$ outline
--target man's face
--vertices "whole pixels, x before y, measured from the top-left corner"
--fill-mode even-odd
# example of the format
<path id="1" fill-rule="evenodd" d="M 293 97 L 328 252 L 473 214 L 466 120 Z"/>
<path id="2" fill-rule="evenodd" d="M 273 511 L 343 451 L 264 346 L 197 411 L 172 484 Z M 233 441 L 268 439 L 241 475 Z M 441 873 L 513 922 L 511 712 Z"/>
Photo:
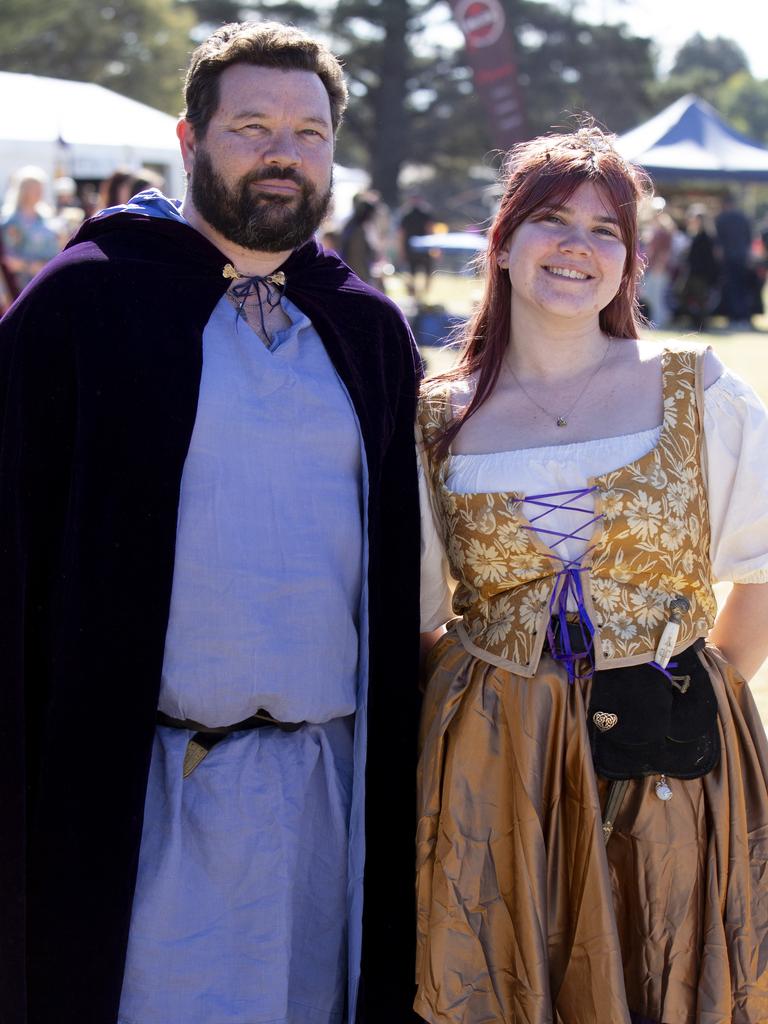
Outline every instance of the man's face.
<path id="1" fill-rule="evenodd" d="M 228 67 L 219 79 L 220 103 L 201 141 L 188 126 L 183 144 L 186 170 L 190 173 L 190 194 L 196 210 L 218 233 L 237 245 L 254 251 L 279 252 L 294 248 L 310 238 L 326 214 L 331 194 L 333 154 L 333 133 L 328 95 L 319 77 L 312 72 L 290 71 L 240 64 Z"/>

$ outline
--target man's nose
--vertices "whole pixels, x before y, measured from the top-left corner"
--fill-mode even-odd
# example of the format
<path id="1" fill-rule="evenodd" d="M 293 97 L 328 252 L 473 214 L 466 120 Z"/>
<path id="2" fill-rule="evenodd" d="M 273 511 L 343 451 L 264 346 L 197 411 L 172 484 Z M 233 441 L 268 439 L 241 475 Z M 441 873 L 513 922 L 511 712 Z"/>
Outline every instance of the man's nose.
<path id="1" fill-rule="evenodd" d="M 264 154 L 265 162 L 282 167 L 298 165 L 301 161 L 301 155 L 296 138 L 291 129 L 275 130 L 271 135 Z"/>

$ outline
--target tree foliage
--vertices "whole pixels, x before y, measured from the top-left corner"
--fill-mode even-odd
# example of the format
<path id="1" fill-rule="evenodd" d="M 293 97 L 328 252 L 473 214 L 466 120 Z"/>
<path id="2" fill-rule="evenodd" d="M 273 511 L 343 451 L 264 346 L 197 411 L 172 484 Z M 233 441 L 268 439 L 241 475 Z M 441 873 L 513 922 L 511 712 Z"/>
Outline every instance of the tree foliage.
<path id="1" fill-rule="evenodd" d="M 452 18 L 448 4 L 425 0 L 340 0 L 330 8 L 266 0 L 250 4 L 250 13 L 292 21 L 323 34 L 345 62 L 352 98 L 340 139 L 339 158 L 369 168 L 374 185 L 390 203 L 397 201 L 399 175 L 405 163 L 430 164 L 439 176 L 466 176 L 468 167 L 481 161 L 493 146 L 482 107 L 473 86 L 466 53 L 434 42 L 439 24 Z M 653 111 L 647 89 L 655 74 L 650 41 L 631 36 L 623 26 L 594 26 L 578 20 L 568 4 L 530 0 L 504 0 L 517 45 L 517 58 L 532 130 L 544 130 L 575 112 L 587 110 L 615 131 L 623 131 Z M 226 0 L 194 0 L 202 18 Z M 236 16 L 248 13 L 241 7 Z"/>
<path id="2" fill-rule="evenodd" d="M 716 108 L 732 126 L 756 141 L 768 146 L 768 80 L 757 80 L 744 70 L 732 76 L 718 88 L 714 100 Z"/>
<path id="3" fill-rule="evenodd" d="M 456 37 L 441 31 L 453 18 L 447 0 L 307 0 L 63 0 L 3 0 L 0 10 L 0 68 L 96 82 L 173 113 L 181 106 L 181 79 L 190 49 L 215 26 L 231 20 L 270 18 L 298 24 L 319 35 L 344 59 L 352 99 L 339 141 L 338 160 L 369 169 L 374 186 L 391 205 L 398 201 L 400 176 L 406 164 L 422 166 L 433 172 L 433 197 L 464 189 L 473 168 L 485 161 L 489 165 L 493 144 L 463 47 L 451 43 Z M 743 51 L 731 40 L 693 35 L 678 52 L 671 75 L 658 78 L 651 40 L 633 35 L 624 25 L 590 24 L 578 17 L 578 6 L 569 0 L 503 0 L 516 42 L 517 65 L 531 134 L 568 123 L 570 114 L 588 111 L 611 130 L 621 134 L 684 93 L 693 91 L 709 100 L 742 131 L 768 142 L 768 85 L 751 77 Z"/>
<path id="4" fill-rule="evenodd" d="M 578 19 L 569 7 L 555 3 L 532 2 L 528 0 L 506 0 L 518 42 L 518 62 L 525 91 L 530 131 L 537 133 L 564 122 L 568 115 L 585 111 L 590 113 L 611 131 L 620 133 L 634 126 L 654 111 L 648 89 L 656 76 L 651 41 L 646 38 L 632 36 L 624 25 L 595 25 Z"/>
<path id="5" fill-rule="evenodd" d="M 175 113 L 180 109 L 181 70 L 186 66 L 194 18 L 191 11 L 169 0 L 55 0 L 3 0 L 0 10 L 0 66 L 3 70 L 37 74 L 97 83 L 158 108 Z"/>
<path id="6" fill-rule="evenodd" d="M 733 127 L 757 141 L 768 145 L 768 82 L 755 79 L 749 71 L 747 59 L 740 47 L 732 40 L 721 37 L 707 39 L 697 32 L 679 49 L 669 76 L 651 83 L 650 89 L 655 109 L 661 109 L 685 94 L 693 93 L 710 102 Z"/>
<path id="7" fill-rule="evenodd" d="M 710 39 L 697 32 L 687 40 L 677 52 L 670 76 L 684 76 L 703 71 L 714 77 L 721 83 L 726 81 L 732 76 L 740 72 L 749 72 L 749 65 L 745 53 L 736 42 L 726 37 L 718 36 Z"/>

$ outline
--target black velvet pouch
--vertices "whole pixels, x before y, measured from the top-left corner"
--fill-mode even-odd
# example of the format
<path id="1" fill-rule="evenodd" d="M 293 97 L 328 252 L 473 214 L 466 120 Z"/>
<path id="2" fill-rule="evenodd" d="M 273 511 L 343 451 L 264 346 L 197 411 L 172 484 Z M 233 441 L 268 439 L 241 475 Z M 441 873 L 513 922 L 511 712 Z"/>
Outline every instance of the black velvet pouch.
<path id="1" fill-rule="evenodd" d="M 588 726 L 595 768 L 598 774 L 609 779 L 628 779 L 656 774 L 683 779 L 697 778 L 709 772 L 718 763 L 720 752 L 716 699 L 709 676 L 697 653 L 705 642 L 700 640 L 680 654 L 673 656 L 667 670 L 672 677 L 672 682 L 659 670 L 647 664 L 594 672 L 588 716 Z"/>

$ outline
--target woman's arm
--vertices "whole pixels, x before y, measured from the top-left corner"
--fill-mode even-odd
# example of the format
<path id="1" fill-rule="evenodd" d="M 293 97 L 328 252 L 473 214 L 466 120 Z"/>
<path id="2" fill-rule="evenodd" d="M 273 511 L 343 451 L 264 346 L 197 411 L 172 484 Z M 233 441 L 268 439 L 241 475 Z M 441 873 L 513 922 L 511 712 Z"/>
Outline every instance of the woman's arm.
<path id="1" fill-rule="evenodd" d="M 733 587 L 709 635 L 709 641 L 720 649 L 727 660 L 748 680 L 754 675 L 768 655 L 768 583 L 736 583 Z"/>

